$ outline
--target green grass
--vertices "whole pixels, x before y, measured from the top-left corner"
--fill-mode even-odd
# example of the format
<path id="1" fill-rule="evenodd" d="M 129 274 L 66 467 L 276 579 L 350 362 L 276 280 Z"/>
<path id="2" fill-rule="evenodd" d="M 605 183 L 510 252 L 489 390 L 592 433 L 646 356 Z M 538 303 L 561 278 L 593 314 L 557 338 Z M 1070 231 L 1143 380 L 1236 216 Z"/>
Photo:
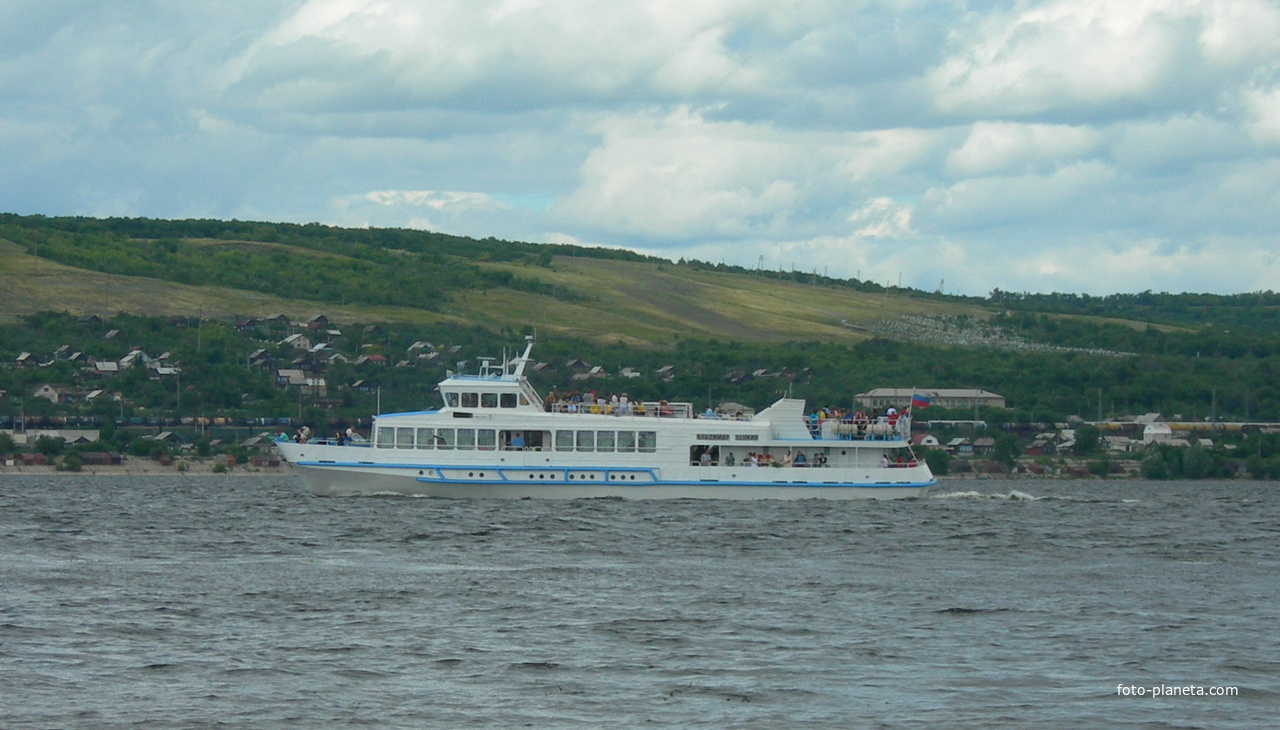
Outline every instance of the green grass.
<path id="1" fill-rule="evenodd" d="M 811 285 L 655 263 L 557 256 L 551 268 L 505 263 L 479 264 L 563 287 L 574 295 L 569 299 L 510 289 L 468 290 L 452 296 L 440 312 L 401 307 L 352 304 L 336 305 L 223 287 L 191 286 L 142 277 L 108 275 L 36 259 L 11 242 L 0 240 L 0 318 L 9 321 L 30 313 L 49 310 L 108 316 L 121 312 L 147 316 L 182 315 L 224 319 L 282 313 L 297 319 L 321 312 L 337 323 L 405 321 L 419 323 L 446 321 L 480 325 L 490 329 L 529 327 L 610 342 L 668 345 L 682 338 L 776 342 L 796 340 L 852 341 L 867 337 L 860 327 L 878 320 L 917 314 L 987 316 L 980 308 L 893 295 L 857 293 L 843 288 Z M 280 244 L 213 241 L 198 242 L 212 247 L 230 245 L 269 249 Z M 283 246 L 291 252 L 321 257 L 333 255 Z"/>

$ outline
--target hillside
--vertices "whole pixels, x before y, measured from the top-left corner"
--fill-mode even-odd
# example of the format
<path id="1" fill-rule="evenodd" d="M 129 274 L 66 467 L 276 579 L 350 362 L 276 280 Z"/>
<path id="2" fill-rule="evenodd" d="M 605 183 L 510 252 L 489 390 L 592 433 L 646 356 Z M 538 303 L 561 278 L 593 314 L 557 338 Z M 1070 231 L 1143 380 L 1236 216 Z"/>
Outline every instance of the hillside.
<path id="1" fill-rule="evenodd" d="M 674 262 L 621 250 L 457 237 L 420 230 L 347 228 L 262 222 L 22 216 L 0 213 L 0 322 L 43 311 L 91 314 L 182 315 L 216 319 L 283 313 L 296 321 L 321 312 L 337 323 L 477 326 L 494 333 L 532 330 L 587 341 L 665 348 L 682 341 L 727 341 L 764 344 L 803 341 L 852 344 L 874 337 L 1001 350 L 1269 357 L 1280 351 L 1280 296 L 1268 291 L 1234 295 L 1135 293 L 1104 296 L 994 292 L 986 298 L 956 297 L 794 272 L 759 271 L 695 261 Z"/>
<path id="2" fill-rule="evenodd" d="M 203 286 L 71 266 L 35 256 L 11 240 L 0 240 L 0 314 L 6 321 L 43 310 L 107 316 L 122 312 L 147 316 L 180 315 L 219 318 L 269 315 L 280 311 L 298 319 L 320 311 L 336 322 L 472 323 L 492 330 L 533 328 L 592 339 L 643 344 L 668 344 L 679 338 L 722 339 L 769 342 L 794 340 L 855 341 L 869 337 L 868 330 L 882 321 L 920 315 L 984 317 L 984 310 L 972 305 L 886 293 L 869 293 L 823 284 L 810 284 L 698 269 L 673 263 L 557 255 L 545 267 L 528 263 L 474 261 L 472 265 L 495 281 L 535 282 L 543 286 L 478 286 L 454 288 L 429 309 L 362 302 L 360 289 L 347 289 L 348 302 L 281 296 L 234 286 Z M 191 239 L 183 243 L 192 249 L 251 248 L 268 256 L 350 269 L 352 257 L 280 243 Z"/>

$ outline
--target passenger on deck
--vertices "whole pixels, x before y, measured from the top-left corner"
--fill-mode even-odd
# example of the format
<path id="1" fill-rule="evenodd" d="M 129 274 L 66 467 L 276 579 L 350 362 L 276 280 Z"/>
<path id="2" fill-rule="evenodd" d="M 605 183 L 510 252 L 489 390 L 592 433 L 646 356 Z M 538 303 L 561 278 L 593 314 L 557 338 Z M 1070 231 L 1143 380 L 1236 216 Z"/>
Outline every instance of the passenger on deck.
<path id="1" fill-rule="evenodd" d="M 806 458 L 803 452 L 798 452 L 794 459 L 794 466 L 801 467 L 806 466 Z"/>

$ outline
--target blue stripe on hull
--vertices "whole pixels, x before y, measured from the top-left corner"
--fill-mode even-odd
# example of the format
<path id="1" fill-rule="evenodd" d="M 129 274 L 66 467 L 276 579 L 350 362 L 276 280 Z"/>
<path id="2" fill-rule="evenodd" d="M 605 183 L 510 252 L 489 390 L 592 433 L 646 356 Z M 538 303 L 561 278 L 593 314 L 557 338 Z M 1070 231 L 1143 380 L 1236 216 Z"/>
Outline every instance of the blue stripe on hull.
<path id="1" fill-rule="evenodd" d="M 362 471 L 373 469 L 418 470 L 420 475 L 406 475 L 423 484 L 458 486 L 569 487 L 615 487 L 623 490 L 650 487 L 731 487 L 815 489 L 915 489 L 926 488 L 936 484 L 936 479 L 920 482 L 870 482 L 747 481 L 714 479 L 700 480 L 664 480 L 657 477 L 654 469 L 637 467 L 497 467 L 466 465 L 378 464 L 350 462 L 304 461 L 296 463 L 297 467 L 347 472 L 355 476 Z M 486 474 L 493 474 L 495 478 L 473 478 L 467 479 L 447 477 L 439 473 L 463 469 Z M 512 478 L 510 473 L 556 474 L 555 480 L 536 480 Z M 643 475 L 649 478 L 643 481 L 608 480 L 611 474 Z M 570 472 L 598 474 L 604 476 L 602 480 L 569 479 Z"/>

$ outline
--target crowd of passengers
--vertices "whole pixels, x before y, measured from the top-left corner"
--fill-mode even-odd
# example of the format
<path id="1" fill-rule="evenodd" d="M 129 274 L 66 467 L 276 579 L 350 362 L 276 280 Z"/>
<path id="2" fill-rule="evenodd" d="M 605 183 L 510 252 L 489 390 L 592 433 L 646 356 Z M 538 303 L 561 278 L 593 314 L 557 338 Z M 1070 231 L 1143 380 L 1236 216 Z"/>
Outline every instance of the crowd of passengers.
<path id="1" fill-rule="evenodd" d="M 804 451 L 800 450 L 795 451 L 787 450 L 776 461 L 772 454 L 765 452 L 749 452 L 742 460 L 741 466 L 754 467 L 780 466 L 785 467 L 826 467 L 827 457 L 823 451 L 815 451 L 811 460 L 807 458 Z M 702 449 L 693 463 L 700 466 L 733 466 L 738 465 L 733 452 L 728 453 L 721 464 L 717 459 L 718 447 L 707 447 Z M 882 455 L 880 464 L 882 468 L 905 468 L 918 464 L 914 454 L 900 455 L 891 461 L 887 455 Z"/>
<path id="2" fill-rule="evenodd" d="M 861 410 L 834 408 L 821 408 L 807 415 L 810 431 L 816 435 L 821 431 L 822 424 L 827 421 L 833 421 L 854 427 L 858 437 L 865 436 L 868 428 L 874 423 L 887 424 L 892 432 L 896 433 L 900 422 L 906 423 L 903 419 L 906 413 L 900 414 L 897 409 L 891 406 L 878 416 L 873 412 L 869 415 Z"/>

